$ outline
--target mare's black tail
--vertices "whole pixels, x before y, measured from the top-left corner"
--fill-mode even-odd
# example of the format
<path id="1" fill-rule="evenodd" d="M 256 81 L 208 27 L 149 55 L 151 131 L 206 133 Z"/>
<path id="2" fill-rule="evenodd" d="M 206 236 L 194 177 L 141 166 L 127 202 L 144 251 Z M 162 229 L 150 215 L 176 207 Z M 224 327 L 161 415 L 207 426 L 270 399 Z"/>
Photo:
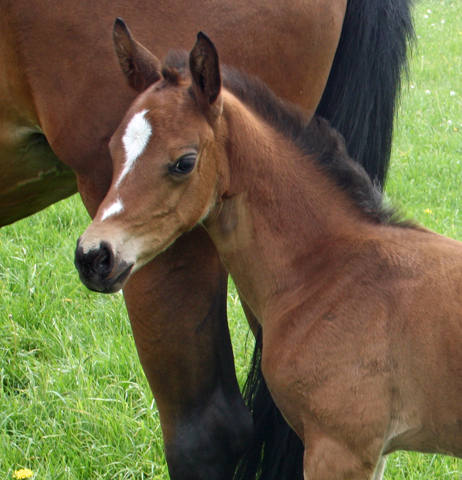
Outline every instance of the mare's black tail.
<path id="1" fill-rule="evenodd" d="M 262 333 L 260 328 L 256 341 L 251 367 L 243 392 L 244 398 L 252 413 L 254 421 L 254 434 L 252 446 L 246 453 L 238 466 L 235 476 L 235 480 L 251 480 L 255 479 L 270 480 L 303 480 L 303 468 L 302 470 L 304 448 L 300 439 L 287 424 L 272 399 L 261 371 Z"/>
<path id="2" fill-rule="evenodd" d="M 344 136 L 350 156 L 362 164 L 372 179 L 384 184 L 390 158 L 395 108 L 399 95 L 403 71 L 407 71 L 407 61 L 408 43 L 414 39 L 414 32 L 411 12 L 413 0 L 349 0 L 347 6 L 341 37 L 329 78 L 324 92 L 316 113 L 325 118 Z"/>
<path id="3" fill-rule="evenodd" d="M 350 156 L 362 164 L 372 179 L 384 184 L 389 163 L 396 102 L 399 96 L 402 73 L 407 70 L 407 48 L 414 35 L 411 11 L 413 0 L 349 0 L 340 41 L 328 81 L 316 113 L 325 118 L 344 136 Z M 235 480 L 303 480 L 303 444 L 286 423 L 271 397 L 261 372 L 261 339 L 257 339 L 252 367 L 244 391 L 244 397 L 253 414 L 255 426 L 254 443 L 241 461 L 235 475 Z"/>

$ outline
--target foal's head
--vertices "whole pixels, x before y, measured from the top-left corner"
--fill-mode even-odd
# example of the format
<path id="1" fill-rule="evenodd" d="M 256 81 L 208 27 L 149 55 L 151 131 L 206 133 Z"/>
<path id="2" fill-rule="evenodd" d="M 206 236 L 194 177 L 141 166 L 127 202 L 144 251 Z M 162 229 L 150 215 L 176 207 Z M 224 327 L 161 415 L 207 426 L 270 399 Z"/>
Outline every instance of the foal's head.
<path id="1" fill-rule="evenodd" d="M 79 240 L 76 255 L 76 264 L 83 282 L 90 289 L 105 292 L 112 292 L 122 288 L 130 274 L 141 267 L 173 243 L 177 237 L 200 222 L 213 207 L 218 195 L 216 191 L 219 178 L 226 174 L 219 160 L 225 153 L 218 134 L 222 107 L 220 70 L 217 51 L 207 36 L 199 32 L 197 42 L 189 56 L 189 68 L 164 65 L 136 41 L 122 21 L 117 19 L 114 29 L 114 43 L 121 66 L 131 86 L 142 92 L 131 106 L 111 140 L 110 147 L 114 171 L 112 185 L 94 220 Z"/>

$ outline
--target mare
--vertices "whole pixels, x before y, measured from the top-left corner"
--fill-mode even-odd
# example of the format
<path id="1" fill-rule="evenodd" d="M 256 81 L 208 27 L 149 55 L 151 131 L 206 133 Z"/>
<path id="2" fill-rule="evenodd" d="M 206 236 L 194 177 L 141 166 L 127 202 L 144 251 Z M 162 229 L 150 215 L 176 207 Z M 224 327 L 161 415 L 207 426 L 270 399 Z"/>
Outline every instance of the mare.
<path id="1" fill-rule="evenodd" d="M 223 1 L 119 0 L 61 0 L 0 0 L 0 226 L 12 223 L 78 191 L 90 216 L 94 217 L 111 184 L 113 171 L 107 144 L 134 98 L 151 81 L 138 83 L 136 67 L 128 61 L 124 66 L 128 78 L 122 74 L 114 50 L 111 30 L 115 17 L 124 17 L 143 44 L 164 56 L 170 48 L 191 49 L 195 33 L 201 28 L 213 36 L 225 62 L 259 76 L 283 98 L 296 102 L 311 114 L 316 111 L 331 120 L 347 139 L 349 151 L 359 163 L 365 163 L 371 176 L 383 181 L 386 170 L 392 129 L 394 103 L 406 54 L 406 40 L 411 33 L 410 0 L 306 0 L 295 2 L 244 0 Z M 253 422 L 242 400 L 235 375 L 226 317 L 227 275 L 205 230 L 201 226 L 184 235 L 167 251 L 135 274 L 123 290 L 139 356 L 159 409 L 171 479 L 230 479 L 241 453 L 248 450 Z M 125 44 L 128 53 L 143 51 L 133 42 Z M 119 38 L 125 33 L 119 24 Z"/>
<path id="2" fill-rule="evenodd" d="M 257 79 L 226 68 L 220 69 L 217 49 L 205 34 L 199 33 L 195 47 L 182 63 L 164 64 L 152 58 L 150 76 L 157 81 L 135 100 L 110 142 L 115 178 L 94 219 L 78 241 L 75 261 L 84 283 L 97 290 L 113 291 L 123 286 L 127 278 L 197 224 L 204 225 L 240 294 L 262 328 L 262 371 L 275 403 L 304 444 L 303 473 L 306 480 L 376 480 L 382 478 L 386 455 L 399 449 L 462 456 L 462 244 L 397 218 L 393 210 L 382 205 L 382 194 L 363 169 L 349 157 L 342 137 L 323 119 L 309 116 L 297 106 L 280 100 Z M 127 167 L 134 139 L 139 140 L 135 160 Z M 104 269 L 97 261 L 104 249 Z"/>

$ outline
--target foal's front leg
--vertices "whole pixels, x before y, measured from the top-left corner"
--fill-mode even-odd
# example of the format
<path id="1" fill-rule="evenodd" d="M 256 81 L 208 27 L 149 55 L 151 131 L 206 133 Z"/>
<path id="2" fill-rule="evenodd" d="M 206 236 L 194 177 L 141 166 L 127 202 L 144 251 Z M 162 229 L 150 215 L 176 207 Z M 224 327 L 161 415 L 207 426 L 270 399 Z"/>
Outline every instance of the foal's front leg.
<path id="1" fill-rule="evenodd" d="M 307 437 L 311 437 L 315 431 L 315 439 L 305 440 L 304 468 L 304 476 L 306 480 L 382 480 L 385 467 L 386 459 L 380 455 L 380 450 L 381 440 L 377 438 L 377 442 L 373 442 L 367 450 L 356 451 L 340 439 L 318 431 L 316 427 L 311 431 L 305 427 Z"/>
<path id="2" fill-rule="evenodd" d="M 200 227 L 177 240 L 175 244 L 152 262 L 135 274 L 123 290 L 140 359 L 157 403 L 160 416 L 171 480 L 227 480 L 232 478 L 237 462 L 248 445 L 252 432 L 252 419 L 243 402 L 236 379 L 226 312 L 227 274 L 223 268 L 213 245 L 205 231 Z"/>
<path id="3" fill-rule="evenodd" d="M 390 412 L 389 385 L 382 375 L 358 375 L 356 367 L 359 363 L 355 355 L 348 357 L 354 346 L 346 343 L 345 336 L 330 334 L 331 330 L 323 327 L 308 329 L 302 319 L 295 323 L 270 318 L 263 327 L 262 370 L 273 398 L 287 421 L 302 440 L 305 448 L 303 470 L 305 480 L 381 480 L 385 464 L 382 455 Z"/>
<path id="4" fill-rule="evenodd" d="M 383 479 L 386 466 L 387 457 L 386 456 L 382 456 L 379 461 L 376 467 L 376 471 L 375 472 L 372 480 L 381 480 Z"/>

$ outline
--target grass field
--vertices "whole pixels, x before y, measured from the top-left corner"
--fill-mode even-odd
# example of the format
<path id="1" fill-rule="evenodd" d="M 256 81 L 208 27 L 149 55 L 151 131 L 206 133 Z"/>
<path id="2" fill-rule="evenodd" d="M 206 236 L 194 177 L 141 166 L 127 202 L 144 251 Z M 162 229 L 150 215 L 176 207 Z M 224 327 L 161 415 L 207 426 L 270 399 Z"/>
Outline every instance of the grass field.
<path id="1" fill-rule="evenodd" d="M 91 293 L 81 285 L 73 265 L 75 241 L 89 221 L 78 198 L 74 197 L 32 217 L 0 230 L 0 479 L 12 479 L 15 470 L 30 468 L 36 480 L 113 479 L 167 479 L 168 475 L 163 455 L 160 426 L 156 407 L 138 361 L 121 294 L 106 296 Z M 443 234 L 462 240 L 461 186 L 462 172 L 462 1 L 431 1 L 418 2 L 415 16 L 419 46 L 414 50 L 409 86 L 405 89 L 396 132 L 392 166 L 386 193 L 409 216 L 415 218 L 424 225 Z M 462 479 L 462 461 L 440 456 L 399 453 L 390 457 L 386 473 L 386 480 L 417 479 Z M 253 345 L 235 293 L 231 287 L 229 297 L 229 313 L 239 379 L 243 381 Z"/>

